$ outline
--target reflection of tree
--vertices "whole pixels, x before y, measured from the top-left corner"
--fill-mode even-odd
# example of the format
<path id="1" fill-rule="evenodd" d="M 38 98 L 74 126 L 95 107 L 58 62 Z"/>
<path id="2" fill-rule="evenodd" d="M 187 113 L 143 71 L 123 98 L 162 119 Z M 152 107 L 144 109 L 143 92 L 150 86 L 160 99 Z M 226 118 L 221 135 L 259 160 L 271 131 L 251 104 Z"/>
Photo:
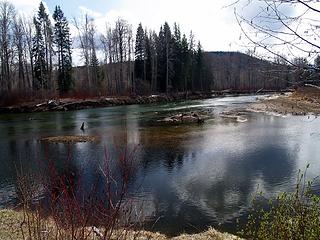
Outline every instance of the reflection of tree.
<path id="1" fill-rule="evenodd" d="M 183 163 L 184 154 L 179 152 L 175 153 L 170 151 L 171 152 L 167 152 L 166 156 L 165 165 L 166 165 L 168 169 L 172 169 L 176 166 L 181 167 Z"/>
<path id="2" fill-rule="evenodd" d="M 178 168 L 182 167 L 185 157 L 189 154 L 185 152 L 184 153 L 183 146 L 177 146 L 173 147 L 168 149 L 169 148 L 149 148 L 145 151 L 143 153 L 141 161 L 142 163 L 143 168 L 148 169 L 148 168 L 154 166 L 152 165 L 159 167 L 164 166 L 169 173 L 171 171 L 177 167 Z"/>
<path id="3" fill-rule="evenodd" d="M 189 150 L 189 145 L 195 140 L 189 133 L 193 130 L 192 126 L 172 126 L 162 126 L 150 127 L 146 129 L 141 132 L 141 149 L 143 149 L 142 164 L 144 168 L 148 168 L 148 167 L 156 164 L 159 168 L 162 164 L 167 170 L 171 171 L 176 167 L 182 167 L 185 157 L 195 158 L 195 152 Z"/>

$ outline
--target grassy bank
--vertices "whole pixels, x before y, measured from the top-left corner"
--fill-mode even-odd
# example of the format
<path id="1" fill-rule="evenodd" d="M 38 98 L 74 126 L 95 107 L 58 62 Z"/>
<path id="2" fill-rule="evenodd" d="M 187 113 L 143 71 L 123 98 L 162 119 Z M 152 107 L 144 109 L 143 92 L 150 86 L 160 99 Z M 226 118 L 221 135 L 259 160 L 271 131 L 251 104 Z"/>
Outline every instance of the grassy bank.
<path id="1" fill-rule="evenodd" d="M 121 233 L 122 239 L 135 239 L 140 240 L 144 239 L 165 240 L 171 239 L 174 240 L 205 240 L 209 239 L 216 240 L 234 240 L 241 239 L 231 234 L 225 233 L 221 233 L 211 228 L 207 231 L 202 233 L 197 234 L 189 235 L 184 234 L 173 238 L 169 238 L 162 234 L 144 231 L 127 231 L 123 230 Z M 0 239 L 3 240 L 20 240 L 29 239 L 23 236 L 23 232 L 29 232 L 27 220 L 23 212 L 21 212 L 10 210 L 0 210 Z M 43 226 L 35 226 L 31 230 L 36 235 L 34 239 L 45 239 L 52 240 L 56 239 L 58 232 L 63 230 L 57 227 L 51 219 L 47 219 L 44 224 L 40 224 Z M 89 227 L 85 230 L 87 231 L 88 239 L 102 239 Z M 114 234 L 114 239 L 119 239 L 119 232 Z"/>

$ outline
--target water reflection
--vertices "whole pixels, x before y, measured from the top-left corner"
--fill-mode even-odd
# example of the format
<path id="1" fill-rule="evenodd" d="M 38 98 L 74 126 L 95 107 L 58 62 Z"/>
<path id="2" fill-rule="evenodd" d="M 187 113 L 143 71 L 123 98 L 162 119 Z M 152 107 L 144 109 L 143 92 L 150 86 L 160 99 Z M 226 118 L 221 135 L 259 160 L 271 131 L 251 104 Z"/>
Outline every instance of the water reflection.
<path id="1" fill-rule="evenodd" d="M 295 160 L 296 156 L 289 149 L 282 147 L 285 134 L 278 129 L 274 132 L 272 128 L 259 129 L 249 129 L 247 124 L 221 123 L 221 125 L 209 126 L 202 128 L 198 128 L 191 130 L 187 127 L 177 127 L 174 132 L 162 130 L 157 131 L 151 128 L 143 133 L 144 139 L 148 139 L 142 146 L 147 149 L 143 157 L 144 176 L 147 184 L 143 185 L 144 189 L 148 189 L 149 193 L 145 191 L 148 198 L 154 201 L 151 205 L 155 207 L 153 220 L 160 218 L 156 225 L 150 224 L 157 230 L 171 234 L 176 232 L 201 230 L 214 223 L 226 228 L 235 225 L 236 218 L 242 215 L 246 210 L 251 199 L 252 194 L 256 191 L 258 182 L 269 194 L 281 190 L 287 190 L 296 172 Z M 167 142 L 162 145 L 150 145 L 150 140 L 160 141 L 163 136 L 167 136 Z M 157 172 L 163 168 L 167 170 L 163 173 Z M 266 118 L 260 121 L 265 124 Z M 156 206 L 161 206 L 160 210 Z"/>
<path id="2" fill-rule="evenodd" d="M 297 169 L 306 167 L 307 162 L 311 163 L 311 177 L 319 173 L 320 165 L 316 159 L 310 157 L 319 155 L 320 151 L 318 147 L 320 139 L 316 137 L 319 121 L 306 122 L 304 117 L 289 117 L 285 118 L 252 113 L 246 113 L 249 122 L 239 123 L 234 120 L 219 117 L 219 112 L 246 106 L 247 102 L 254 101 L 255 97 L 241 97 L 158 105 L 127 106 L 60 113 L 41 113 L 25 115 L 0 115 L 1 166 L 0 171 L 0 207 L 14 200 L 14 189 L 16 178 L 16 168 L 20 163 L 25 171 L 36 172 L 40 161 L 53 162 L 59 169 L 61 175 L 73 179 L 74 185 L 79 189 L 90 189 L 94 186 L 98 196 L 103 196 L 104 183 L 101 168 L 107 159 L 113 161 L 113 167 L 117 168 L 116 161 L 122 154 L 133 155 L 136 161 L 130 187 L 130 193 L 137 205 L 142 205 L 147 228 L 173 235 L 182 232 L 195 232 L 205 229 L 210 225 L 235 232 L 235 219 L 245 216 L 252 195 L 257 190 L 257 186 L 270 197 L 280 191 L 290 190 L 294 185 Z M 203 125 L 192 124 L 186 125 L 166 125 L 156 121 L 177 111 L 193 111 L 204 108 L 214 110 L 215 117 Z M 38 140 L 43 137 L 62 135 L 80 135 L 78 134 L 96 135 L 101 138 L 100 144 L 82 143 L 69 145 L 63 144 L 45 144 Z M 87 125 L 84 134 L 80 128 L 82 121 Z"/>

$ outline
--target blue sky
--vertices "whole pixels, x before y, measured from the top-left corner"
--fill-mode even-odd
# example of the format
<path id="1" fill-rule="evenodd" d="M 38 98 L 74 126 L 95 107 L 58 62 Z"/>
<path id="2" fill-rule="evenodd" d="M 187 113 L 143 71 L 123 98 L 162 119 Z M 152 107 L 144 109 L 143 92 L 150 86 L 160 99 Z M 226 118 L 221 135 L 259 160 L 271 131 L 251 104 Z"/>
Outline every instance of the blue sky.
<path id="1" fill-rule="evenodd" d="M 119 0 L 70 0 L 47 0 L 45 1 L 50 11 L 53 11 L 56 5 L 60 5 L 65 14 L 68 18 L 76 17 L 79 13 L 79 6 L 82 6 L 92 10 L 92 11 L 99 12 L 106 12 L 112 9 L 117 9 L 122 1 Z"/>

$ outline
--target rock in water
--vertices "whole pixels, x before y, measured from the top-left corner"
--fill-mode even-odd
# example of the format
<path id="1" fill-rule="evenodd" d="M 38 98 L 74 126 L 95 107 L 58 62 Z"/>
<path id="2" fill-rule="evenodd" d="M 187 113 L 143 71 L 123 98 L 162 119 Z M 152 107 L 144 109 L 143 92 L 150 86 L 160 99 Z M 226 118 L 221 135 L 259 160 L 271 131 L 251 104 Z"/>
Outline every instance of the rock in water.
<path id="1" fill-rule="evenodd" d="M 84 130 L 84 122 L 83 122 L 80 128 L 83 132 Z"/>

